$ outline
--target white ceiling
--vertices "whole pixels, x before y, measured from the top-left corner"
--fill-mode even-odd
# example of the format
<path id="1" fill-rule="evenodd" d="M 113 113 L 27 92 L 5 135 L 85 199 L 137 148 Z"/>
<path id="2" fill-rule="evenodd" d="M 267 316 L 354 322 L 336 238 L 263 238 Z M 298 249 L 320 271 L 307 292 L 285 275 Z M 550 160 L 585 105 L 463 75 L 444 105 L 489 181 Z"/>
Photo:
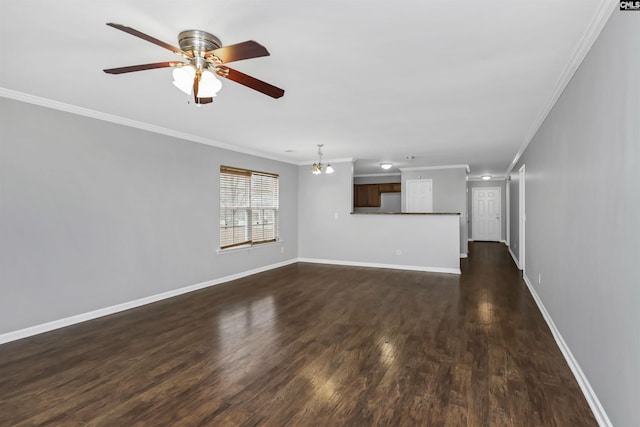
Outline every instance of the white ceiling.
<path id="1" fill-rule="evenodd" d="M 0 87 L 184 133 L 214 144 L 230 145 L 297 164 L 315 159 L 318 144 L 324 144 L 325 159 L 355 158 L 357 174 L 380 173 L 379 162 L 390 161 L 397 167 L 470 164 L 471 175 L 503 175 L 553 100 L 563 76 L 584 45 L 607 0 L 489 0 L 485 1 L 323 0 L 136 1 L 4 0 L 0 1 Z M 223 81 L 223 88 L 213 104 L 200 107 L 187 103 L 187 97 L 171 84 L 171 69 L 159 69 L 120 75 L 106 75 L 101 69 L 180 59 L 171 52 L 105 25 L 106 21 L 124 24 L 176 46 L 179 31 L 196 28 L 216 34 L 225 45 L 253 39 L 267 47 L 272 56 L 231 63 L 231 67 L 287 90 L 283 98 L 275 100 L 230 81 Z M 405 159 L 408 154 L 416 157 L 411 163 Z"/>

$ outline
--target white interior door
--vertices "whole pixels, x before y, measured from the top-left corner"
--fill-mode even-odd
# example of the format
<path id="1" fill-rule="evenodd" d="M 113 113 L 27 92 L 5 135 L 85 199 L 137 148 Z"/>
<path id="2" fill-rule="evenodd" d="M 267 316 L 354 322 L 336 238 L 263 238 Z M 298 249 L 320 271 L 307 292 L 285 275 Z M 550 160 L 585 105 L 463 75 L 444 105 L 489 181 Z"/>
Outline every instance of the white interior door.
<path id="1" fill-rule="evenodd" d="M 476 187 L 472 189 L 472 236 L 473 240 L 488 241 L 500 241 L 502 224 L 501 217 L 501 189 L 498 187 Z"/>
<path id="2" fill-rule="evenodd" d="M 429 213 L 433 212 L 432 183 L 432 179 L 408 179 L 405 184 L 406 190 L 406 212 L 416 212 Z"/>

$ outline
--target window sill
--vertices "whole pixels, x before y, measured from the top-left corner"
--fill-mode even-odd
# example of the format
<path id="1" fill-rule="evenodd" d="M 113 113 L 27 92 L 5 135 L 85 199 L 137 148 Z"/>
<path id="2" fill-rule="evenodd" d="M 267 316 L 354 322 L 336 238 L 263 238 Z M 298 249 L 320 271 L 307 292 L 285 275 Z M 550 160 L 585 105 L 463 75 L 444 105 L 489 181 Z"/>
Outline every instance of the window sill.
<path id="1" fill-rule="evenodd" d="M 225 254 L 251 250 L 252 249 L 267 247 L 283 244 L 284 240 L 279 239 L 274 242 L 255 244 L 250 244 L 223 249 L 217 249 L 215 254 Z"/>

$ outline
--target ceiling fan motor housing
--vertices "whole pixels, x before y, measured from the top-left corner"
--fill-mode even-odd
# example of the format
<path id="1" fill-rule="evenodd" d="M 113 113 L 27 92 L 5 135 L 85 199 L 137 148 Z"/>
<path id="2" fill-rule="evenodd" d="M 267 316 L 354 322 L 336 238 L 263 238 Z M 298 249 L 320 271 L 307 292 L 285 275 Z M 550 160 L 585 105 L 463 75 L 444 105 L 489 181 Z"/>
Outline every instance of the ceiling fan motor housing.
<path id="1" fill-rule="evenodd" d="M 199 30 L 187 30 L 179 33 L 178 39 L 180 48 L 186 52 L 193 53 L 194 56 L 203 56 L 206 52 L 221 48 L 223 43 L 215 36 L 207 32 Z"/>

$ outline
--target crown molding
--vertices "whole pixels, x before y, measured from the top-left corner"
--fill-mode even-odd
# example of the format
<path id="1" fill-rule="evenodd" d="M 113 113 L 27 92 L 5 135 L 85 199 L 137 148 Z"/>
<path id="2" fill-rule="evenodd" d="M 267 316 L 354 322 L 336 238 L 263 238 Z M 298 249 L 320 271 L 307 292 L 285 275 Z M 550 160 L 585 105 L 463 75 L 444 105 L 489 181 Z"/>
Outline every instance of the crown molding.
<path id="1" fill-rule="evenodd" d="M 74 114 L 125 126 L 139 129 L 184 140 L 198 143 L 236 152 L 295 165 L 295 162 L 285 158 L 271 155 L 266 153 L 245 148 L 221 142 L 211 139 L 170 129 L 147 123 L 129 119 L 119 116 L 69 104 L 0 87 L 0 97 L 6 98 Z"/>
<path id="2" fill-rule="evenodd" d="M 468 164 L 459 164 L 457 165 L 451 165 L 435 166 L 415 167 L 403 168 L 399 168 L 400 172 L 411 171 L 436 170 L 443 169 L 454 169 L 461 168 L 465 169 L 468 174 L 470 172 L 470 168 Z"/>
<path id="3" fill-rule="evenodd" d="M 354 178 L 375 177 L 379 177 L 396 176 L 401 176 L 401 173 L 397 172 L 392 172 L 390 173 L 384 173 L 364 174 L 356 174 L 355 173 Z"/>
<path id="4" fill-rule="evenodd" d="M 600 6 L 587 28 L 555 86 L 550 98 L 544 106 L 530 128 L 523 141 L 517 153 L 505 173 L 506 177 L 510 174 L 520 158 L 559 98 L 593 45 L 613 12 L 619 6 L 619 1 L 615 0 L 605 0 Z"/>
<path id="5" fill-rule="evenodd" d="M 323 159 L 322 162 L 323 164 L 334 163 L 338 163 L 351 162 L 351 163 L 355 160 L 352 158 L 339 158 L 335 159 Z M 315 164 L 318 160 L 307 160 L 309 161 L 305 161 L 297 163 L 296 163 L 298 166 L 311 165 Z"/>

